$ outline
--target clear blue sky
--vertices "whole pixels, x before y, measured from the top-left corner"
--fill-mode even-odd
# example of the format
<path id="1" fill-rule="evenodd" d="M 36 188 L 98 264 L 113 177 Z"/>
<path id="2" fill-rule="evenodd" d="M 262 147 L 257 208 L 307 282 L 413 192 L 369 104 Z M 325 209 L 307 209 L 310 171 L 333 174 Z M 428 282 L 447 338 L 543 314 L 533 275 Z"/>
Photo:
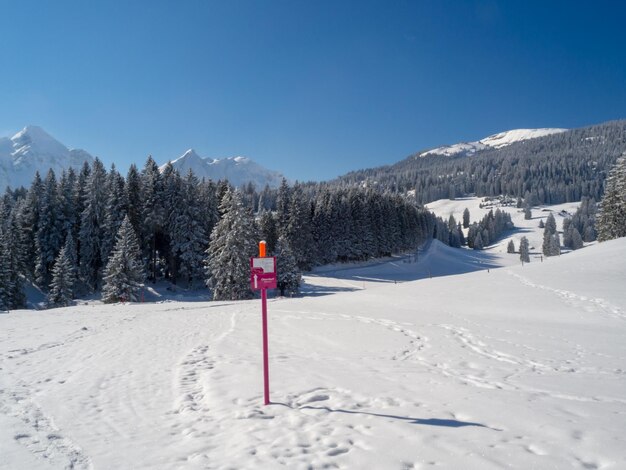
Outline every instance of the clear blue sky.
<path id="1" fill-rule="evenodd" d="M 83 148 L 125 171 L 131 161 L 142 165 L 149 153 L 160 163 L 175 158 L 192 146 L 200 155 L 214 157 L 244 155 L 295 180 L 326 179 L 356 169 L 393 163 L 423 148 L 480 138 L 505 129 L 528 127 L 576 127 L 626 117 L 626 2 L 616 1 L 584 2 L 568 1 L 316 1 L 153 1 L 0 1 L 0 135 L 10 135 L 29 123 L 39 125 L 70 147 Z"/>

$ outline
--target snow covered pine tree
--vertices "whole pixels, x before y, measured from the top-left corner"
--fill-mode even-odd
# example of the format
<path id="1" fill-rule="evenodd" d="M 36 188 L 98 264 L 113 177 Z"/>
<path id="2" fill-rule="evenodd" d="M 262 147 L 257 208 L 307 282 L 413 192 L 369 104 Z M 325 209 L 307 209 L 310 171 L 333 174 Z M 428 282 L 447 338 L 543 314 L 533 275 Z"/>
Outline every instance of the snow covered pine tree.
<path id="1" fill-rule="evenodd" d="M 104 271 L 104 285 L 102 291 L 102 298 L 105 303 L 110 303 L 122 301 L 138 301 L 138 294 L 145 276 L 138 241 L 128 217 L 126 216 L 119 230 L 116 243 L 111 256 Z"/>

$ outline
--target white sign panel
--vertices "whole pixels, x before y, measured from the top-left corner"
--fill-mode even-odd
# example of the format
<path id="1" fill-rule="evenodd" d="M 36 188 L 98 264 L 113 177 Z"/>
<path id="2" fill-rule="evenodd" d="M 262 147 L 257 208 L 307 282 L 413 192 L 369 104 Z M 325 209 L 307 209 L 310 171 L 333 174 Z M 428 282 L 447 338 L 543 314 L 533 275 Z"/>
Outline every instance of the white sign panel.
<path id="1" fill-rule="evenodd" d="M 275 258 L 267 257 L 265 258 L 253 258 L 252 268 L 261 268 L 264 273 L 275 273 Z"/>

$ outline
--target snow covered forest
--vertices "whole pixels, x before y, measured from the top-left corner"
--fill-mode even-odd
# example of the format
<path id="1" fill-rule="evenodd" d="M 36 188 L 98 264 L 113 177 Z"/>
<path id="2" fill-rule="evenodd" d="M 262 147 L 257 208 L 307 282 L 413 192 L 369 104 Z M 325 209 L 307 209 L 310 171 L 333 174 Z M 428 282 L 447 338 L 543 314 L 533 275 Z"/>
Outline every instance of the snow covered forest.
<path id="1" fill-rule="evenodd" d="M 256 244 L 261 237 L 267 241 L 269 252 L 295 261 L 293 270 L 305 270 L 317 265 L 339 261 L 362 260 L 414 249 L 439 229 L 439 238 L 449 240 L 447 225 L 430 213 L 399 195 L 354 187 L 345 190 L 324 185 L 289 185 L 285 180 L 278 190 L 264 189 L 259 195 L 252 185 L 236 191 L 225 181 L 199 181 L 192 172 L 182 176 L 169 164 L 161 171 L 150 156 L 141 171 L 132 164 L 125 178 L 113 167 L 108 172 L 97 158 L 92 165 L 85 164 L 81 171 L 65 170 L 58 179 L 52 170 L 42 180 L 38 173 L 29 189 L 7 190 L 0 202 L 0 267 L 3 307 L 11 309 L 25 307 L 23 280 L 27 280 L 48 294 L 50 306 L 67 305 L 73 297 L 102 290 L 104 299 L 109 301 L 134 300 L 137 286 L 145 280 L 155 282 L 162 279 L 189 286 L 205 283 L 213 290 L 215 298 L 246 298 L 250 296 L 245 262 L 237 274 L 231 273 L 234 253 L 243 260 L 255 254 Z M 216 278 L 226 278 L 238 285 L 237 290 L 226 292 L 218 286 Z M 114 289 L 112 283 L 126 287 Z"/>
<path id="2" fill-rule="evenodd" d="M 340 178 L 337 182 L 348 185 L 365 182 L 387 189 L 402 192 L 414 191 L 417 203 L 423 204 L 440 199 L 453 198 L 472 193 L 478 196 L 496 196 L 504 194 L 522 198 L 534 205 L 579 201 L 585 196 L 599 201 L 604 192 L 604 181 L 618 157 L 626 151 L 626 120 L 619 120 L 522 141 L 500 148 L 488 148 L 478 151 L 469 158 L 463 154 L 446 157 L 441 155 L 423 156 L 417 153 L 393 165 L 355 171 Z"/>

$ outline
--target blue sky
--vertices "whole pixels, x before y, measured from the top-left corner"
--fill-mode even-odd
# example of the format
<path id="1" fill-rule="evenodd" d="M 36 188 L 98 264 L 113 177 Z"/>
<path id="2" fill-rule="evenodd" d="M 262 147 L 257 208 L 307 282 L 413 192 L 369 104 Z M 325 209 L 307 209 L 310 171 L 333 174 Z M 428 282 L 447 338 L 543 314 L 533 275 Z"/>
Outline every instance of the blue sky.
<path id="1" fill-rule="evenodd" d="M 82 148 L 125 171 L 132 161 L 142 166 L 149 153 L 160 163 L 175 158 L 191 147 L 207 158 L 244 155 L 293 179 L 328 179 L 351 170 L 393 163 L 423 148 L 466 140 L 475 140 L 505 129 L 529 127 L 577 127 L 626 117 L 626 6 L 623 2 L 469 1 L 187 1 L 0 1 L 0 135 L 10 135 L 29 123 L 39 125 L 70 147 Z"/>

